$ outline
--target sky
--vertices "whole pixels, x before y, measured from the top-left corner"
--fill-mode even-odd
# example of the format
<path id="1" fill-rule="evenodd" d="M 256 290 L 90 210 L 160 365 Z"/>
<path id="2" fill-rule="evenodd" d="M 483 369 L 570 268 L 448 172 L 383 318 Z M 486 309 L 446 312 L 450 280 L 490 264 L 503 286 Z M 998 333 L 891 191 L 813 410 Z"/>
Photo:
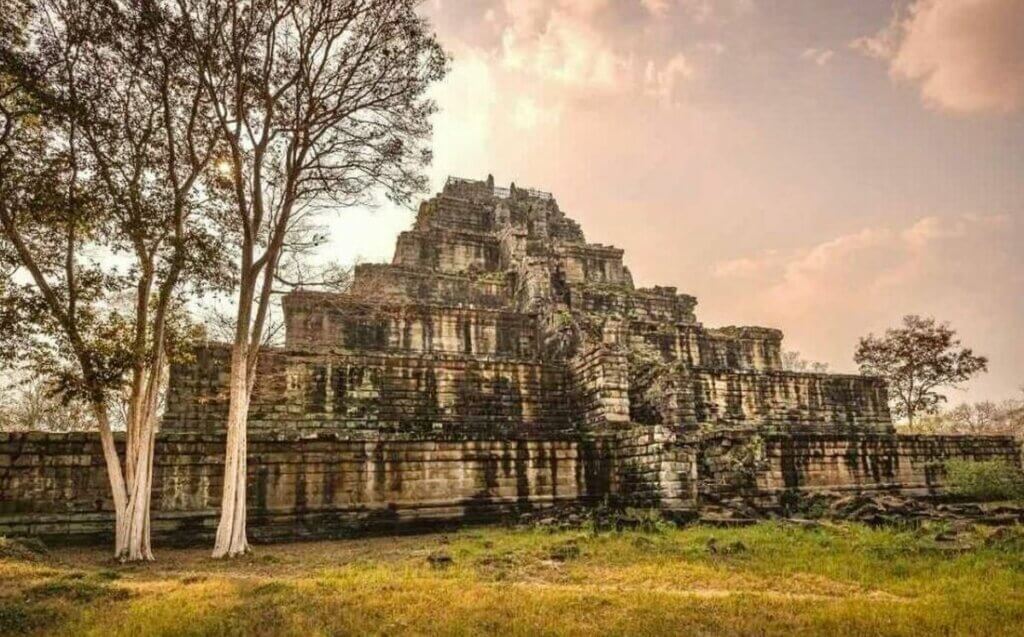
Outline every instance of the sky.
<path id="1" fill-rule="evenodd" d="M 638 286 L 671 285 L 698 298 L 697 318 L 707 326 L 764 325 L 784 330 L 784 346 L 839 371 L 855 371 L 852 356 L 858 337 L 896 325 L 905 313 L 926 314 L 951 323 L 965 344 L 990 357 L 990 370 L 950 397 L 952 402 L 1020 397 L 1024 372 L 1024 0 L 520 0 L 425 0 L 421 9 L 452 56 L 451 73 L 435 90 L 433 188 L 438 191 L 449 174 L 551 190 L 566 213 L 581 223 L 589 241 L 620 246 Z M 372 210 L 349 210 L 332 221 L 331 256 L 345 260 L 390 261 L 396 236 L 412 223 L 412 211 L 383 206 Z"/>

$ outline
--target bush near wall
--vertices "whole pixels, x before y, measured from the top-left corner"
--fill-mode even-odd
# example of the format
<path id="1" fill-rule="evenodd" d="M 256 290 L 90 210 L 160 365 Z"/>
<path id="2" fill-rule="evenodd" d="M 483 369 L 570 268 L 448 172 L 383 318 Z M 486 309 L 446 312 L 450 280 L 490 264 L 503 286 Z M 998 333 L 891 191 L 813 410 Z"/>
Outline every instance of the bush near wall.
<path id="1" fill-rule="evenodd" d="M 1006 462 L 997 460 L 982 461 L 950 460 L 945 463 L 948 490 L 952 495 L 983 501 L 1006 500 L 1024 500 L 1024 472 L 1018 467 Z"/>

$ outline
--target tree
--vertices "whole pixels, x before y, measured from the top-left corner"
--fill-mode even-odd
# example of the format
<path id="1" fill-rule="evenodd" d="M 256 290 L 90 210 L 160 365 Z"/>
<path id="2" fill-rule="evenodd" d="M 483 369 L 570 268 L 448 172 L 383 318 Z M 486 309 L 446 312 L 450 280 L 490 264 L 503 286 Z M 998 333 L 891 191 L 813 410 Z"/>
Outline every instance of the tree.
<path id="1" fill-rule="evenodd" d="M 55 389 L 50 379 L 26 373 L 16 368 L 3 369 L 1 376 L 5 379 L 0 386 L 0 431 L 40 431 L 56 432 L 87 431 L 95 429 L 95 424 L 86 406 L 80 400 L 64 401 Z"/>
<path id="2" fill-rule="evenodd" d="M 201 81 L 212 104 L 226 151 L 217 163 L 233 208 L 225 223 L 239 230 L 236 315 L 232 337 L 224 489 L 213 557 L 235 556 L 248 550 L 245 527 L 247 410 L 256 375 L 257 364 L 282 255 L 297 249 L 294 230 L 318 211 L 370 203 L 377 191 L 404 205 L 427 186 L 423 171 L 431 159 L 424 143 L 429 137 L 434 104 L 426 95 L 427 87 L 444 76 L 448 60 L 425 21 L 416 15 L 417 0 L 255 0 L 242 4 L 229 0 L 176 0 L 181 20 L 185 23 L 190 49 L 181 60 Z"/>
<path id="3" fill-rule="evenodd" d="M 781 356 L 782 362 L 782 368 L 787 371 L 818 373 L 827 373 L 829 368 L 828 363 L 810 361 L 804 358 L 800 352 L 796 351 L 784 351 Z"/>
<path id="4" fill-rule="evenodd" d="M 101 436 L 115 510 L 115 555 L 122 560 L 152 560 L 149 523 L 153 459 L 158 408 L 168 360 L 179 337 L 188 333 L 182 310 L 182 285 L 222 281 L 221 239 L 202 212 L 212 204 L 200 184 L 216 151 L 217 136 L 203 88 L 178 68 L 175 51 L 180 47 L 180 26 L 154 2 L 43 0 L 24 4 L 20 28 L 3 42 L 0 73 L 4 79 L 2 154 L 0 158 L 0 217 L 3 231 L 0 258 L 26 282 L 5 285 L 3 300 L 4 339 L 19 339 L 23 348 L 6 348 L 7 355 L 29 352 L 33 371 L 54 379 L 66 401 L 82 400 L 89 404 Z M 126 394 L 126 436 L 123 469 L 110 427 L 110 403 Z"/>
<path id="5" fill-rule="evenodd" d="M 882 377 L 888 382 L 894 415 L 906 417 L 910 428 L 918 414 L 933 414 L 946 398 L 939 390 L 947 387 L 954 388 L 979 373 L 987 370 L 987 358 L 974 354 L 970 348 L 962 347 L 955 331 L 946 323 L 937 323 L 934 318 L 909 315 L 904 317 L 901 327 L 888 329 L 883 337 L 876 337 L 872 334 L 860 339 L 854 358 L 863 373 Z"/>
<path id="6" fill-rule="evenodd" d="M 963 403 L 949 410 L 917 418 L 912 429 L 907 428 L 913 433 L 992 435 L 1006 435 L 1024 439 L 1024 399 L 1007 399 L 999 402 L 989 400 L 971 403 Z"/>

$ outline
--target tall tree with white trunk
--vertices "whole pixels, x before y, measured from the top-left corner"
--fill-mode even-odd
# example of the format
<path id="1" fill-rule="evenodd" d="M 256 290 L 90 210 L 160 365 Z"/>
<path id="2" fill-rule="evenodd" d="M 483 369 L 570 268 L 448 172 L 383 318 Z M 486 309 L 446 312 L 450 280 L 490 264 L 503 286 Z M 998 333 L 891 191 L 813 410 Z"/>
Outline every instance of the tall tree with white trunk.
<path id="1" fill-rule="evenodd" d="M 226 151 L 217 164 L 233 209 L 226 223 L 239 231 L 238 293 L 231 354 L 225 471 L 221 513 L 213 557 L 234 556 L 248 551 L 246 531 L 246 451 L 248 406 L 256 378 L 258 358 L 282 255 L 291 250 L 296 229 L 320 211 L 370 204 L 378 193 L 403 204 L 427 187 L 424 169 L 429 163 L 430 117 L 436 108 L 426 90 L 447 71 L 447 57 L 427 24 L 416 12 L 419 0 L 176 0 L 180 18 L 187 24 L 190 52 L 180 60 L 201 80 L 214 109 Z"/>
<path id="2" fill-rule="evenodd" d="M 202 86 L 174 63 L 180 24 L 153 2 L 42 0 L 20 3 L 20 24 L 3 44 L 0 71 L 3 75 L 0 204 L 3 237 L 2 256 L 21 276 L 3 292 L 4 317 L 13 323 L 2 338 L 22 338 L 30 346 L 35 370 L 59 379 L 64 395 L 88 401 L 99 430 L 111 484 L 115 515 L 115 556 L 125 560 L 151 560 L 150 511 L 157 412 L 170 350 L 180 335 L 184 284 L 227 283 L 221 256 L 222 241 L 208 213 L 216 207 L 201 184 L 217 148 L 218 133 Z M 123 467 L 110 425 L 110 401 L 123 394 L 127 402 Z"/>

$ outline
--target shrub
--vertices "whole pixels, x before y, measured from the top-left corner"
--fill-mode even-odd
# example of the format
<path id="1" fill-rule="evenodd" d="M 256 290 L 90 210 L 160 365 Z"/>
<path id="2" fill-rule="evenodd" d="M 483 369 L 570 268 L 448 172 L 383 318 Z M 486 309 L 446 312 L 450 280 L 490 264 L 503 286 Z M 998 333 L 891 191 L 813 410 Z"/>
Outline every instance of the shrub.
<path id="1" fill-rule="evenodd" d="M 53 609 L 47 607 L 29 603 L 23 600 L 8 599 L 0 598 L 0 634 L 7 635 L 26 634 L 37 631 L 57 621 L 59 617 Z"/>
<path id="2" fill-rule="evenodd" d="M 46 554 L 47 550 L 41 541 L 33 538 L 11 539 L 0 536 L 0 558 L 4 558 L 27 561 L 33 561 Z"/>
<path id="3" fill-rule="evenodd" d="M 947 490 L 953 495 L 982 501 L 1003 500 L 1024 500 L 1024 475 L 1020 468 L 1003 461 L 980 461 L 950 460 L 945 463 Z"/>

